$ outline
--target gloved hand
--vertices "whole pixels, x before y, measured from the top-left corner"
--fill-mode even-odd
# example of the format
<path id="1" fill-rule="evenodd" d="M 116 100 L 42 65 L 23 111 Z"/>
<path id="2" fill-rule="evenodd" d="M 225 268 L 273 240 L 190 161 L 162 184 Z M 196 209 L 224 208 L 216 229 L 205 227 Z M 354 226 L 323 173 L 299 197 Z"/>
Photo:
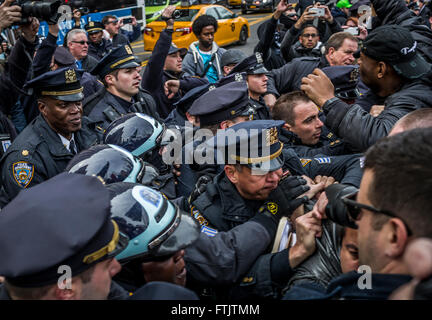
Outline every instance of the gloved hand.
<path id="1" fill-rule="evenodd" d="M 206 191 L 206 187 L 208 183 L 212 181 L 212 177 L 207 175 L 202 175 L 197 181 L 195 185 L 194 189 L 190 195 L 188 199 L 189 204 L 193 204 L 191 203 L 196 200 L 200 195 Z"/>
<path id="2" fill-rule="evenodd" d="M 267 201 L 260 208 L 257 214 L 251 220 L 259 223 L 265 227 L 268 230 L 270 237 L 274 237 L 280 219 L 284 216 L 290 215 L 302 204 L 306 203 L 309 199 L 307 196 L 296 198 L 311 189 L 306 185 L 307 181 L 300 176 L 288 176 L 281 179 L 277 188 L 270 193 Z"/>
<path id="3" fill-rule="evenodd" d="M 310 187 L 306 185 L 306 180 L 299 176 L 288 176 L 281 179 L 277 188 L 273 190 L 270 194 L 266 203 L 265 203 L 263 212 L 266 211 L 271 214 L 274 218 L 278 220 L 283 216 L 288 216 L 292 214 L 301 204 L 305 203 L 309 200 L 307 196 L 299 198 L 298 197 L 308 191 Z"/>

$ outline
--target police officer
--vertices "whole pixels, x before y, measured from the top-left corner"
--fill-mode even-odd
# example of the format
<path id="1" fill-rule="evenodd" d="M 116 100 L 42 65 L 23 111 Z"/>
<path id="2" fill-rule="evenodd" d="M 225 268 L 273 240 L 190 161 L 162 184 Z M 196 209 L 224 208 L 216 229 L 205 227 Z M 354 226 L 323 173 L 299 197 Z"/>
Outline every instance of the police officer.
<path id="1" fill-rule="evenodd" d="M 75 174 L 63 173 L 21 193 L 6 207 L 2 211 L 2 218 L 0 224 L 0 239 L 3 244 L 0 249 L 0 255 L 9 257 L 0 261 L 0 274 L 5 275 L 5 284 L 0 286 L 0 300 L 6 300 L 46 300 L 83 300 L 128 299 L 130 295 L 111 279 L 122 269 L 116 258 L 129 244 L 129 239 L 121 231 L 117 222 L 112 218 L 110 193 L 98 178 Z M 182 287 L 155 283 L 151 287 L 144 286 L 134 295 L 134 299 L 197 299 L 196 295 Z"/>
<path id="2" fill-rule="evenodd" d="M 238 123 L 251 120 L 257 115 L 256 111 L 249 97 L 247 82 L 238 77 L 240 81 L 235 81 L 211 90 L 204 94 L 194 101 L 188 111 L 189 117 L 193 117 L 193 121 L 202 129 L 210 129 L 214 135 L 220 129 L 226 129 Z M 186 141 L 183 150 L 183 156 L 182 160 L 175 163 L 181 163 L 180 170 L 181 174 L 178 178 L 177 190 L 179 195 L 187 196 L 191 193 L 198 178 L 204 172 L 207 174 L 216 174 L 221 168 L 214 163 L 199 164 L 195 161 L 191 161 L 188 159 L 194 159 L 194 154 L 198 146 L 205 141 L 205 136 L 201 139 L 190 141 Z"/>
<path id="3" fill-rule="evenodd" d="M 38 98 L 38 106 L 40 113 L 24 130 L 11 145 L 1 160 L 1 176 L 3 185 L 9 200 L 15 197 L 20 190 L 30 187 L 54 176 L 63 171 L 68 163 L 75 154 L 97 143 L 99 137 L 87 127 L 88 119 L 82 117 L 82 109 L 83 89 L 80 82 L 82 72 L 73 68 L 63 68 L 55 71 L 51 71 L 31 80 L 26 84 L 26 88 L 33 90 Z"/>
<path id="4" fill-rule="evenodd" d="M 217 154 L 225 164 L 223 172 L 215 177 L 213 181 L 207 185 L 206 191 L 191 202 L 191 212 L 201 225 L 201 231 L 211 237 L 220 232 L 229 230 L 259 216 L 268 214 L 276 216 L 282 215 L 290 215 L 298 206 L 306 201 L 307 197 L 296 198 L 310 189 L 303 178 L 294 176 L 281 180 L 283 172 L 282 168 L 283 164 L 282 150 L 283 146 L 278 137 L 282 121 L 258 120 L 240 123 L 232 127 L 239 136 L 231 137 L 220 133 L 208 142 L 209 147 L 213 142 L 216 148 L 225 150 L 224 155 Z M 266 259 L 260 259 L 259 264 L 254 266 L 251 272 L 259 275 L 242 282 L 242 286 L 257 295 L 262 289 L 262 296 L 271 295 L 277 290 L 278 285 L 283 286 L 290 269 L 303 261 L 310 253 L 306 245 L 300 240 L 291 250 L 288 259 L 288 249 L 274 255 L 267 255 Z M 192 278 L 200 275 L 191 274 Z M 255 290 L 251 287 L 261 289 Z"/>
<path id="5" fill-rule="evenodd" d="M 112 277 L 121 270 L 119 262 L 113 258 L 126 247 L 129 239 L 119 233 L 118 225 L 110 217 L 110 203 L 109 192 L 97 178 L 63 173 L 51 179 L 20 193 L 11 203 L 2 210 L 2 218 L 0 224 L 0 236 L 2 244 L 0 254 L 6 258 L 0 261 L 0 272 L 6 279 L 0 290 L 0 299 L 5 300 L 51 299 L 62 300 L 107 299 L 110 289 Z M 59 278 L 67 272 L 71 277 L 71 282 L 63 281 Z"/>
<path id="6" fill-rule="evenodd" d="M 262 58 L 261 53 L 257 52 L 253 55 L 248 57 L 234 67 L 229 74 L 234 74 L 240 72 L 247 72 L 247 80 L 249 92 L 249 97 L 257 112 L 257 118 L 262 120 L 267 119 L 271 119 L 269 109 L 264 102 L 263 97 L 267 90 L 267 76 L 268 70 L 264 67 Z"/>
<path id="7" fill-rule="evenodd" d="M 102 59 L 112 48 L 112 41 L 108 40 L 103 37 L 103 32 L 104 26 L 101 22 L 95 21 L 91 21 L 85 26 L 85 30 L 87 31 L 89 39 L 90 40 L 88 54 L 92 56 L 98 60 Z"/>
<path id="8" fill-rule="evenodd" d="M 97 129 L 103 132 L 111 122 L 128 113 L 135 112 L 141 112 L 149 115 L 154 118 L 159 119 L 155 102 L 151 95 L 140 87 L 141 77 L 140 75 L 141 67 L 139 60 L 134 56 L 131 48 L 128 44 L 114 49 L 102 58 L 97 65 L 91 72 L 93 75 L 97 75 L 103 83 L 106 88 L 103 88 L 84 102 L 84 114 L 88 116 L 91 121 L 95 123 Z"/>

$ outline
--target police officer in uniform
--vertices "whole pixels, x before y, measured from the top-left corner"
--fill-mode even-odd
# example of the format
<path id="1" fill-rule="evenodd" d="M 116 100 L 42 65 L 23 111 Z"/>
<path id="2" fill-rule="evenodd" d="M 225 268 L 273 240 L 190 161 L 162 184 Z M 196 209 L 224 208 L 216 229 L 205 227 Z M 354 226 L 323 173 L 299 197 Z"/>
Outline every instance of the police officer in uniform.
<path id="1" fill-rule="evenodd" d="M 2 210 L 2 220 L 0 224 L 0 235 L 2 244 L 0 254 L 8 257 L 0 261 L 0 272 L 5 278 L 5 284 L 0 289 L 0 299 L 5 300 L 34 299 L 38 300 L 45 299 L 65 300 L 74 299 L 107 299 L 110 290 L 111 278 L 122 269 L 119 262 L 113 258 L 127 246 L 129 240 L 120 234 L 118 226 L 110 217 L 110 203 L 109 192 L 97 178 L 81 175 L 64 173 L 20 193 L 13 201 Z M 62 281 L 63 289 L 58 284 L 59 279 L 67 270 L 72 277 L 70 285 Z M 58 270 L 66 270 L 59 273 Z"/>
<path id="2" fill-rule="evenodd" d="M 154 100 L 151 95 L 140 87 L 141 78 L 140 74 L 141 68 L 140 61 L 134 56 L 131 48 L 128 44 L 114 49 L 102 59 L 90 73 L 99 76 L 100 80 L 104 83 L 105 87 L 84 101 L 84 114 L 88 116 L 92 122 L 94 122 L 97 129 L 102 132 L 106 129 L 111 122 L 128 113 L 135 112 L 141 112 L 159 120 L 160 118 L 156 110 L 156 105 Z"/>
<path id="3" fill-rule="evenodd" d="M 247 83 L 239 77 L 239 81 L 235 81 L 211 90 L 204 94 L 194 101 L 188 112 L 192 116 L 199 125 L 201 129 L 205 128 L 211 130 L 214 135 L 218 129 L 226 129 L 240 122 L 253 120 L 258 115 L 249 97 Z M 197 151 L 197 147 L 205 141 L 205 136 L 201 140 L 187 141 L 183 149 L 183 154 L 184 158 L 180 161 L 181 165 L 180 170 L 181 174 L 178 178 L 177 190 L 179 195 L 188 196 L 193 190 L 195 184 L 201 174 L 213 175 L 219 172 L 222 168 L 216 164 L 199 164 L 195 161 L 192 162 L 187 160 L 189 156 L 194 160 L 193 154 Z"/>
<path id="4" fill-rule="evenodd" d="M 76 174 L 62 173 L 51 179 L 22 192 L 6 207 L 2 211 L 2 218 L 0 222 L 0 237 L 2 244 L 0 254 L 8 257 L 0 261 L 0 272 L 5 278 L 5 283 L 0 286 L 0 300 L 82 300 L 129 299 L 129 294 L 111 279 L 122 269 L 116 258 L 128 247 L 129 239 L 121 231 L 117 222 L 111 218 L 111 209 L 110 192 L 98 178 Z M 197 299 L 196 295 L 181 287 L 160 282 L 143 287 L 134 294 L 133 299 Z"/>
<path id="5" fill-rule="evenodd" d="M 271 119 L 269 109 L 265 103 L 263 97 L 267 90 L 267 75 L 268 71 L 263 64 L 263 60 L 261 55 L 258 51 L 253 55 L 248 57 L 239 63 L 230 71 L 229 75 L 241 72 L 246 72 L 247 76 L 247 81 L 249 89 L 249 97 L 257 112 L 257 119 L 263 120 L 267 119 Z"/>
<path id="6" fill-rule="evenodd" d="M 103 32 L 104 26 L 101 22 L 95 21 L 91 21 L 85 26 L 85 30 L 87 31 L 90 42 L 89 45 L 88 54 L 92 56 L 98 60 L 98 61 L 102 59 L 112 48 L 112 41 L 108 40 L 103 37 Z"/>
<path id="7" fill-rule="evenodd" d="M 32 89 L 38 98 L 38 106 L 40 113 L 24 130 L 11 145 L 1 160 L 1 177 L 5 192 L 10 201 L 21 190 L 39 183 L 61 173 L 75 154 L 97 143 L 100 139 L 94 132 L 88 128 L 88 119 L 82 117 L 83 88 L 80 83 L 82 72 L 73 68 L 63 68 L 55 71 L 51 71 L 29 81 L 25 88 Z"/>
<path id="8" fill-rule="evenodd" d="M 207 143 L 210 147 L 213 142 L 217 149 L 224 148 L 226 155 L 222 158 L 225 162 L 224 171 L 215 177 L 211 183 L 207 184 L 206 191 L 191 202 L 190 211 L 201 225 L 201 231 L 211 237 L 220 232 L 229 230 L 259 216 L 269 214 L 270 216 L 289 215 L 300 205 L 306 202 L 308 197 L 298 197 L 309 190 L 304 179 L 294 175 L 283 180 L 283 158 L 282 153 L 283 145 L 278 138 L 282 121 L 261 120 L 240 123 L 232 127 L 239 135 L 234 139 L 220 133 Z M 263 257 L 259 258 L 248 274 L 253 275 L 244 278 L 240 287 L 235 286 L 225 287 L 215 286 L 215 291 L 225 297 L 230 297 L 230 290 L 235 298 L 255 296 L 277 296 L 278 289 L 284 286 L 292 268 L 301 263 L 310 254 L 307 250 L 303 250 L 303 241 L 298 241 L 296 247 L 274 254 L 267 254 Z M 249 147 L 245 155 L 244 146 Z M 200 288 L 199 283 L 193 283 Z M 208 292 L 209 288 L 203 288 Z M 192 280 L 195 275 L 191 274 Z"/>

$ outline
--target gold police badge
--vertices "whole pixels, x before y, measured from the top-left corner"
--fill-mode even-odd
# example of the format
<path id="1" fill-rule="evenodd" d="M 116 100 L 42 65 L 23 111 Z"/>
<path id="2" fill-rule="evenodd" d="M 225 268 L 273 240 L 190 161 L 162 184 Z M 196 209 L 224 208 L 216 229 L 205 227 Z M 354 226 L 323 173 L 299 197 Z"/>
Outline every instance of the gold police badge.
<path id="1" fill-rule="evenodd" d="M 266 146 L 269 146 L 273 144 L 278 142 L 279 141 L 278 136 L 278 132 L 276 128 L 277 127 L 274 127 L 267 130 L 266 131 Z"/>
<path id="2" fill-rule="evenodd" d="M 74 69 L 70 69 L 65 71 L 65 83 L 67 84 L 77 82 L 77 76 Z"/>
<path id="3" fill-rule="evenodd" d="M 132 54 L 132 50 L 130 46 L 128 45 L 126 45 L 125 48 L 126 52 L 130 55 Z"/>

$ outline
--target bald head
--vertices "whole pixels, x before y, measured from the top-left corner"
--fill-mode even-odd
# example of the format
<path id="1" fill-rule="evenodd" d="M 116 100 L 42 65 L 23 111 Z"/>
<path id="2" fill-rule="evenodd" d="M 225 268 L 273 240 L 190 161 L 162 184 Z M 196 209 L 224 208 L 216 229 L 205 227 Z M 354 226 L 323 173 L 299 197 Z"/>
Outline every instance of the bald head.
<path id="1" fill-rule="evenodd" d="M 396 134 L 416 128 L 423 128 L 432 127 L 432 108 L 422 108 L 424 109 L 419 109 L 409 113 L 397 121 L 388 136 L 392 136 Z"/>

